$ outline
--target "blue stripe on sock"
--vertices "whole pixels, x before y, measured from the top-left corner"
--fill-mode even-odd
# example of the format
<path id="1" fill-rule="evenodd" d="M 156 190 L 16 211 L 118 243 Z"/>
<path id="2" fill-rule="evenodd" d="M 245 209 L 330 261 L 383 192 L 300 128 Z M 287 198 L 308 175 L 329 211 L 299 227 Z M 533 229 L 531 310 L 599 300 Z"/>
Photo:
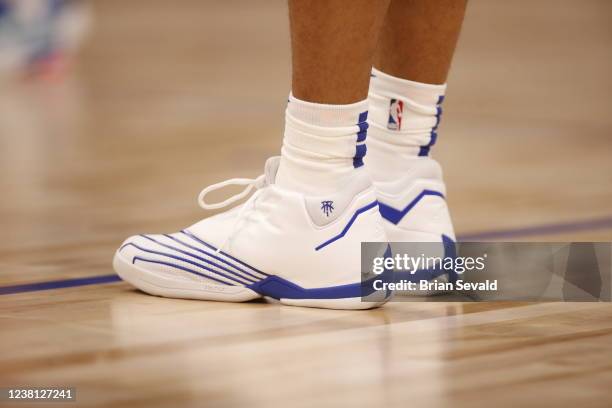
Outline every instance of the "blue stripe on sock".
<path id="1" fill-rule="evenodd" d="M 444 100 L 444 95 L 439 95 L 436 108 L 436 122 L 431 131 L 430 135 L 430 139 L 429 143 L 420 147 L 419 151 L 418 156 L 422 157 L 424 156 L 428 156 L 432 146 L 436 143 L 437 137 L 437 133 L 436 131 L 439 125 L 441 120 L 441 116 L 443 112 L 441 105 Z"/>
<path id="2" fill-rule="evenodd" d="M 367 150 L 367 146 L 364 144 L 360 144 L 356 146 L 356 149 L 355 158 L 361 158 L 365 157 Z"/>
<path id="3" fill-rule="evenodd" d="M 367 132 L 369 125 L 367 122 L 368 112 L 369 111 L 365 111 L 359 114 L 357 126 L 359 127 L 359 131 L 357 135 L 356 143 L 361 143 L 356 145 L 356 152 L 353 158 L 353 164 L 354 168 L 358 168 L 364 165 L 363 158 L 365 155 L 367 150 L 365 144 L 363 144 L 367 137 Z"/>
<path id="4" fill-rule="evenodd" d="M 365 141 L 367 137 L 367 131 L 370 125 L 366 122 L 360 122 L 362 123 L 358 123 L 359 128 L 359 132 L 357 134 L 357 143 L 359 143 Z"/>
<path id="5" fill-rule="evenodd" d="M 432 146 L 436 143 L 437 137 L 437 133 L 433 128 L 430 134 L 430 141 L 427 145 L 421 146 L 419 152 L 418 156 L 427 156 L 429 153 Z"/>

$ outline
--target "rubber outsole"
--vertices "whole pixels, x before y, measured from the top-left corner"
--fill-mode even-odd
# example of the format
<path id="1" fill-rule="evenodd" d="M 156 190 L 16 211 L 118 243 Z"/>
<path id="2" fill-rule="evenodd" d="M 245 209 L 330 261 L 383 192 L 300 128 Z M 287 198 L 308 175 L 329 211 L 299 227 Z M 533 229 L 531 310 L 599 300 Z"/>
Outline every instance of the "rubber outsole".
<path id="1" fill-rule="evenodd" d="M 174 279 L 170 276 L 153 272 L 134 264 L 117 252 L 113 260 L 113 266 L 117 274 L 125 281 L 146 293 L 157 296 L 173 298 L 230 302 L 244 302 L 265 297 L 250 288 L 239 286 L 220 285 L 209 282 L 197 283 L 193 281 Z M 349 298 L 327 299 L 275 299 L 275 301 L 288 306 L 294 306 L 333 309 L 360 310 L 369 309 L 381 306 L 388 301 L 390 297 L 386 297 L 378 301 L 363 301 L 361 297 L 353 297 Z"/>

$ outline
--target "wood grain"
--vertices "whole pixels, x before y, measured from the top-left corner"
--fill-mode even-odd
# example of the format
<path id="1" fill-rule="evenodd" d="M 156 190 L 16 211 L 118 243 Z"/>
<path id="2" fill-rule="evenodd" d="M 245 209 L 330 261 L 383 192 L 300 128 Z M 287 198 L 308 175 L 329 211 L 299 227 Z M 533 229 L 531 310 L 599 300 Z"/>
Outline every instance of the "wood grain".
<path id="1" fill-rule="evenodd" d="M 169 405 L 194 407 L 349 406 L 498 406 L 606 407 L 612 399 L 612 306 L 594 303 L 517 303 L 401 302 L 368 312 L 309 310 L 264 303 L 232 304 L 165 299 L 147 296 L 120 283 L 0 296 L 0 385 L 76 385 L 79 406 L 159 407 Z M 131 2 L 107 0 L 94 2 L 96 22 L 91 36 L 76 61 L 75 74 L 62 82 L 4 82 L 0 90 L 0 215 L 4 238 L 0 243 L 0 286 L 111 273 L 111 254 L 124 237 L 135 233 L 174 231 L 205 216 L 194 202 L 201 187 L 229 177 L 258 175 L 266 158 L 277 153 L 281 141 L 283 112 L 289 87 L 289 52 L 285 2 L 277 1 L 234 2 L 166 1 Z M 612 216 L 611 101 L 612 44 L 609 32 L 612 4 L 608 0 L 513 2 L 498 0 L 472 0 L 450 81 L 444 119 L 435 153 L 445 168 L 451 208 L 459 233 L 515 228 Z M 528 240 L 612 240 L 612 227 L 517 237 Z"/>

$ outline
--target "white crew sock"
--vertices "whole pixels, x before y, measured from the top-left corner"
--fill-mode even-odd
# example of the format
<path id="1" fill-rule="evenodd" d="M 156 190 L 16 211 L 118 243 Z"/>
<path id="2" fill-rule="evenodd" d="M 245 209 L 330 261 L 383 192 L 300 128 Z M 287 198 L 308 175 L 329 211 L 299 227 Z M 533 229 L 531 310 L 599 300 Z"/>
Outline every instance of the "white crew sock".
<path id="1" fill-rule="evenodd" d="M 365 140 L 368 126 L 367 121 L 367 100 L 347 105 L 330 105 L 313 103 L 300 100 L 290 95 L 286 111 L 285 129 L 280 164 L 275 183 L 284 188 L 310 195 L 324 194 L 336 191 L 344 186 L 363 170 L 363 158 L 366 152 Z"/>
<path id="2" fill-rule="evenodd" d="M 431 146 L 436 142 L 437 136 L 436 132 L 442 112 L 441 106 L 446 88 L 446 84 L 440 85 L 425 84 L 394 77 L 373 68 L 368 98 L 369 104 L 369 115 L 368 156 L 366 160 L 368 171 L 375 181 L 393 180 L 405 173 L 416 161 L 428 157 Z"/>

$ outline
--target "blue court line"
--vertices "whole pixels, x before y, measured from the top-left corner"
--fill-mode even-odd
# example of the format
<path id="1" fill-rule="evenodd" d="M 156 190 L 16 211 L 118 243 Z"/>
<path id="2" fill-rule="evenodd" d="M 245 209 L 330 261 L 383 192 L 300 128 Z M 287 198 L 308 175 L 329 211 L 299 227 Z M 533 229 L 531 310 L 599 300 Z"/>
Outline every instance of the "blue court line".
<path id="1" fill-rule="evenodd" d="M 588 230 L 594 230 L 612 227 L 612 216 L 604 216 L 604 217 L 587 220 L 543 225 L 528 227 L 502 229 L 498 230 L 477 232 L 462 234 L 457 237 L 457 241 L 484 241 L 494 239 L 505 239 L 526 237 L 540 235 L 549 235 Z"/>
<path id="2" fill-rule="evenodd" d="M 495 239 L 501 239 L 525 237 L 537 235 L 555 234 L 591 230 L 603 229 L 612 227 L 612 215 L 589 220 L 561 223 L 543 225 L 528 227 L 477 232 L 463 234 L 458 236 L 458 241 L 481 241 Z M 68 279 L 7 286 L 0 286 L 0 295 L 30 292 L 100 284 L 119 282 L 121 280 L 116 274 L 109 274 L 80 278 Z"/>
<path id="3" fill-rule="evenodd" d="M 0 295 L 29 292 L 65 288 L 89 285 L 109 283 L 121 281 L 121 279 L 118 275 L 112 274 L 107 275 L 100 275 L 88 277 L 41 282 L 0 287 Z"/>

